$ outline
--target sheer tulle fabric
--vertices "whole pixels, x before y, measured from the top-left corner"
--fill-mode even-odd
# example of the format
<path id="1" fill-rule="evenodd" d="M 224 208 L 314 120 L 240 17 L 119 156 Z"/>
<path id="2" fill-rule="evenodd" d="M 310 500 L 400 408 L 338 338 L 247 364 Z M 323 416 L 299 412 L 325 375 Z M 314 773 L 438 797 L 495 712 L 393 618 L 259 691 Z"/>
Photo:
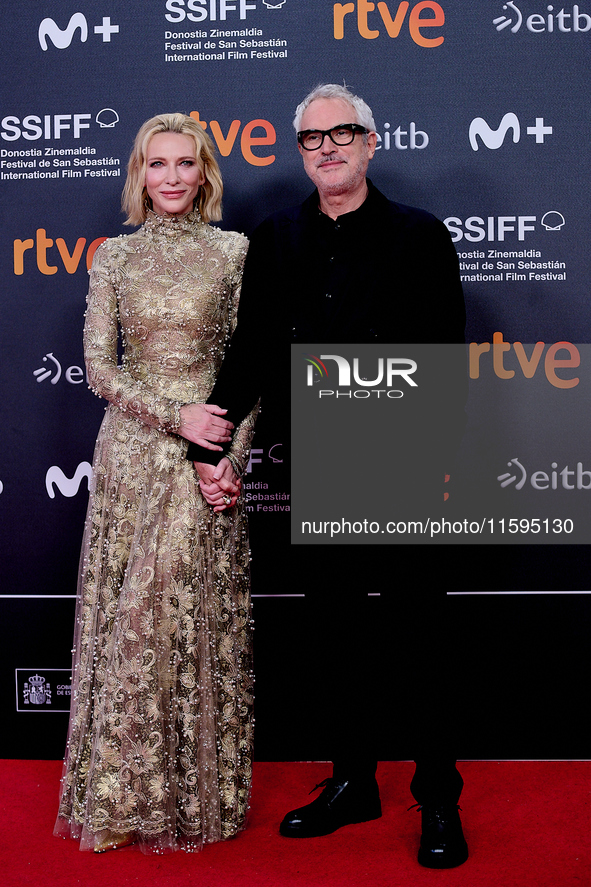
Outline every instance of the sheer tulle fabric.
<path id="1" fill-rule="evenodd" d="M 211 390 L 235 316 L 245 244 L 243 237 L 214 230 L 192 215 L 179 223 L 153 216 L 138 233 L 107 242 L 97 253 L 93 267 L 85 333 L 85 350 L 91 387 L 110 401 L 97 441 L 93 468 L 94 476 L 82 548 L 74 646 L 72 707 L 56 834 L 78 838 L 82 849 L 94 849 L 108 834 L 133 836 L 145 851 L 197 850 L 205 843 L 231 838 L 244 825 L 250 790 L 253 727 L 249 553 L 246 521 L 241 501 L 234 509 L 215 516 L 201 495 L 194 466 L 185 459 L 187 443 L 174 433 L 182 403 L 203 402 Z M 250 416 L 237 431 L 230 456 L 240 469 L 244 467 L 255 418 Z M 124 365 L 117 367 L 117 319 L 124 335 Z"/>

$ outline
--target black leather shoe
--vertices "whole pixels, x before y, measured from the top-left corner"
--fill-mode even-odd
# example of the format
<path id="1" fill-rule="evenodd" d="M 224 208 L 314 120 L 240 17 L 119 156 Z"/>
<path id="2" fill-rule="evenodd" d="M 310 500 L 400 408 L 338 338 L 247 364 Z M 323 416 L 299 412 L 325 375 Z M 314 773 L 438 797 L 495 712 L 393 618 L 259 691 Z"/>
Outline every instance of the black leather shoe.
<path id="1" fill-rule="evenodd" d="M 330 777 L 319 784 L 312 791 L 324 786 L 323 792 L 311 803 L 288 813 L 280 824 L 280 834 L 287 837 L 315 837 L 330 834 L 344 825 L 378 819 L 382 814 L 378 786 L 375 778 L 351 779 L 337 779 Z"/>
<path id="2" fill-rule="evenodd" d="M 458 805 L 452 804 L 437 806 L 426 806 L 418 807 L 422 814 L 422 833 L 418 858 L 418 862 L 425 867 L 440 869 L 456 867 L 464 863 L 468 857 L 468 848 L 463 834 Z"/>

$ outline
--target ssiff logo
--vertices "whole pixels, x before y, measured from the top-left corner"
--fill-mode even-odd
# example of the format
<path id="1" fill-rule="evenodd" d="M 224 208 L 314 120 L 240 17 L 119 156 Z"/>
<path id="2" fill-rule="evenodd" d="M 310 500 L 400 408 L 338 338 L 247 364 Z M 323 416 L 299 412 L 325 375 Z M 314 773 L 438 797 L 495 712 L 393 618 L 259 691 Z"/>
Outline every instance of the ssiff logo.
<path id="1" fill-rule="evenodd" d="M 207 20 L 214 21 L 226 21 L 229 13 L 238 13 L 239 20 L 245 20 L 249 11 L 257 11 L 257 3 L 250 3 L 246 0 L 166 0 L 167 13 L 164 15 L 167 21 L 175 23 L 183 21 L 186 17 L 191 22 L 199 22 Z M 278 0 L 279 6 L 284 5 Z"/>
<path id="2" fill-rule="evenodd" d="M 443 221 L 452 236 L 452 240 L 455 244 L 463 239 L 475 243 L 484 241 L 493 242 L 505 242 L 509 234 L 517 234 L 518 241 L 524 241 L 530 232 L 536 232 L 537 215 L 529 215 L 509 216 L 507 215 L 482 217 L 474 215 L 463 219 L 456 217 L 448 217 Z M 459 253 L 460 258 L 484 259 L 519 258 L 542 258 L 540 250 L 516 251 L 509 253 L 489 248 L 487 254 L 482 250 L 469 253 Z M 545 212 L 539 222 L 547 232 L 560 232 L 566 223 L 563 214 L 555 209 Z M 544 264 L 519 262 L 519 270 L 547 268 L 567 268 L 564 263 L 549 261 Z M 480 267 L 463 263 L 460 270 L 480 270 Z M 483 262 L 482 270 L 492 270 L 494 266 Z"/>
<path id="3" fill-rule="evenodd" d="M 22 138 L 29 142 L 40 140 L 61 140 L 63 134 L 72 133 L 73 139 L 82 139 L 85 130 L 91 129 L 92 113 L 76 113 L 74 114 L 46 114 L 42 117 L 36 114 L 26 114 L 21 118 L 14 115 L 8 115 L 1 119 L 0 135 L 4 141 L 14 142 Z M 75 149 L 47 148 L 43 149 L 35 148 L 25 153 L 2 150 L 1 157 L 41 156 L 50 157 L 66 153 L 74 155 L 81 154 L 96 154 L 95 148 Z M 113 108 L 105 107 L 96 114 L 94 122 L 102 129 L 113 129 L 120 120 L 118 113 Z M 39 165 L 50 166 L 48 162 Z"/>
<path id="4" fill-rule="evenodd" d="M 578 4 L 573 5 L 572 12 L 568 12 L 563 8 L 554 13 L 554 5 L 547 5 L 547 13 L 534 13 L 525 17 L 516 3 L 509 0 L 502 8 L 505 13 L 492 20 L 498 32 L 509 28 L 511 33 L 517 33 L 525 22 L 526 29 L 532 33 L 554 33 L 555 31 L 565 33 L 576 32 L 588 32 L 591 28 L 591 15 L 581 11 Z"/>

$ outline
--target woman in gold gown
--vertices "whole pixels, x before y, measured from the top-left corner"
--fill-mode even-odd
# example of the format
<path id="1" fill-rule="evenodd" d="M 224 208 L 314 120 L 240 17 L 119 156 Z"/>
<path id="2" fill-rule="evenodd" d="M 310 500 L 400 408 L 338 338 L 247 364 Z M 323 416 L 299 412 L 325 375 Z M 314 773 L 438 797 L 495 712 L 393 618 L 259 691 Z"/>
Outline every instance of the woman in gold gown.
<path id="1" fill-rule="evenodd" d="M 225 488 L 200 475 L 185 457 L 189 439 L 215 450 L 233 431 L 220 408 L 205 406 L 235 322 L 247 238 L 209 225 L 221 217 L 222 183 L 211 142 L 197 122 L 181 114 L 163 114 L 144 123 L 135 140 L 122 201 L 130 224 L 142 224 L 136 232 L 108 240 L 98 248 L 92 265 L 84 338 L 88 378 L 93 392 L 109 401 L 95 448 L 92 486 L 81 557 L 75 633 L 71 714 L 56 834 L 78 838 L 82 849 L 106 850 L 137 841 L 144 851 L 197 850 L 205 843 L 228 839 L 243 827 L 249 799 L 253 727 L 248 535 L 239 478 L 246 466 L 255 418 L 253 412 L 233 434 L 231 447 L 223 463 Z M 118 337 L 123 345 L 123 361 L 118 365 Z"/>

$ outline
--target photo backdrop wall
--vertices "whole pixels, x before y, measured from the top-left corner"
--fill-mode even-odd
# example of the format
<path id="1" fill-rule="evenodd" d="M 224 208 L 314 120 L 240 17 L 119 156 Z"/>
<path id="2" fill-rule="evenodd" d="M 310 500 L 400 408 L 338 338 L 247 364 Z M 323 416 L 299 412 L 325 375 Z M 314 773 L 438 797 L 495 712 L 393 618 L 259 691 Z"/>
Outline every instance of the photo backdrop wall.
<path id="1" fill-rule="evenodd" d="M 479 478 L 517 506 L 527 496 L 544 516 L 578 514 L 582 535 L 591 483 L 588 420 L 590 281 L 588 240 L 590 227 L 589 68 L 591 37 L 591 0 L 563 4 L 534 0 L 466 2 L 259 0 L 33 0 L 3 7 L 0 142 L 2 353 L 2 421 L 0 429 L 0 703 L 3 719 L 0 754 L 5 757 L 60 757 L 65 740 L 76 571 L 94 442 L 104 406 L 87 388 L 82 349 L 87 270 L 102 239 L 124 233 L 120 196 L 133 137 L 146 117 L 178 109 L 198 119 L 217 145 L 225 186 L 223 227 L 249 233 L 270 212 L 300 201 L 311 191 L 296 149 L 292 120 L 296 104 L 318 81 L 345 82 L 370 103 L 376 120 L 379 146 L 369 172 L 374 183 L 392 199 L 423 207 L 446 222 L 458 251 L 467 304 L 472 381 L 463 462 L 472 480 L 479 469 L 473 457 L 496 423 L 498 455 L 491 477 Z M 450 602 L 462 627 L 466 706 L 461 753 L 466 757 L 589 757 L 581 726 L 589 658 L 589 547 L 549 531 L 542 543 L 527 534 L 507 547 L 490 544 L 459 550 L 458 592 Z M 310 690 L 304 670 L 294 676 L 291 663 L 319 640 L 304 633 L 300 614 L 303 589 L 290 590 L 285 552 L 276 542 L 288 532 L 289 476 L 270 415 L 263 411 L 245 484 L 251 518 L 258 674 L 258 758 L 316 758 L 320 745 L 304 715 Z"/>

